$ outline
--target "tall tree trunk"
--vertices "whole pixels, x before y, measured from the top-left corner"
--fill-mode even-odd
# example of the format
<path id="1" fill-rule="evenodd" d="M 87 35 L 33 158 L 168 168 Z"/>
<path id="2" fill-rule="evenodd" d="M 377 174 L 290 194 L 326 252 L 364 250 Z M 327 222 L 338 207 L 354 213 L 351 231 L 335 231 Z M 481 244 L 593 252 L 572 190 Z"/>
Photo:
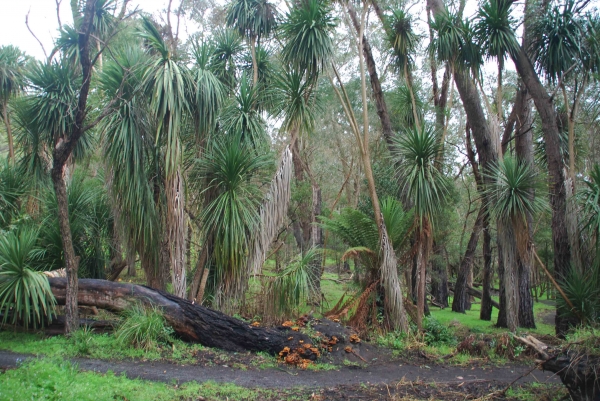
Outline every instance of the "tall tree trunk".
<path id="1" fill-rule="evenodd" d="M 73 127 L 69 127 L 70 135 L 57 139 L 53 152 L 53 165 L 51 173 L 52 180 L 57 199 L 59 225 L 64 254 L 67 279 L 65 317 L 65 330 L 67 334 L 74 332 L 79 326 L 77 295 L 78 287 L 77 274 L 79 261 L 75 254 L 70 226 L 65 176 L 65 168 L 76 144 L 84 132 L 84 123 L 91 80 L 92 68 L 89 52 L 89 41 L 96 4 L 96 0 L 87 0 L 85 7 L 83 19 L 78 29 L 78 45 L 83 79 L 79 94 L 77 106 L 75 113 L 75 123 Z"/>
<path id="2" fill-rule="evenodd" d="M 519 290 L 517 281 L 518 269 L 517 251 L 516 234 L 514 227 L 511 224 L 498 220 L 498 236 L 503 238 L 502 257 L 504 265 L 503 273 L 505 308 L 506 326 L 510 331 L 515 332 L 518 326 L 519 294 Z"/>
<path id="3" fill-rule="evenodd" d="M 489 219 L 489 215 L 486 213 L 483 220 L 483 250 L 484 266 L 482 284 L 482 293 L 480 313 L 480 320 L 490 321 L 492 313 L 492 300 L 491 296 L 492 276 L 492 258 L 491 237 Z"/>
<path id="4" fill-rule="evenodd" d="M 321 215 L 322 201 L 321 188 L 317 185 L 313 185 L 312 190 L 311 237 L 311 246 L 317 248 L 322 249 L 323 245 L 323 230 L 321 226 L 317 224 L 317 217 Z M 321 298 L 321 283 L 322 263 L 325 264 L 325 259 L 318 257 L 311 261 L 310 268 L 311 272 L 310 276 L 311 284 L 311 289 L 313 293 L 311 297 L 314 303 L 320 304 Z"/>
<path id="5" fill-rule="evenodd" d="M 3 120 L 6 128 L 7 136 L 9 151 L 9 160 L 14 164 L 14 148 L 12 130 L 10 121 L 10 117 L 8 111 L 8 107 L 7 102 L 3 102 L 2 106 Z"/>
<path id="6" fill-rule="evenodd" d="M 183 181 L 180 168 L 177 168 L 173 175 L 167 178 L 165 183 L 167 208 L 166 214 L 167 220 L 168 243 L 173 291 L 175 295 L 181 298 L 185 298 L 186 292 L 186 265 L 185 261 L 186 253 L 186 232 L 185 203 Z"/>
<path id="7" fill-rule="evenodd" d="M 417 267 L 418 271 L 417 284 L 417 327 L 419 330 L 423 330 L 423 317 L 426 312 L 426 270 L 432 246 L 431 226 L 428 218 L 424 217 L 422 223 L 422 227 L 420 227 L 419 238 L 419 245 L 417 257 Z"/>
<path id="8" fill-rule="evenodd" d="M 258 85 L 258 66 L 257 61 L 256 44 L 257 38 L 254 36 L 250 38 L 250 43 L 251 53 L 253 68 L 253 84 L 254 86 Z"/>
<path id="9" fill-rule="evenodd" d="M 472 230 L 470 238 L 459 268 L 454 292 L 454 296 L 452 306 L 452 311 L 455 312 L 464 313 L 471 308 L 470 297 L 467 292 L 468 284 L 468 278 L 473 266 L 473 261 L 477 248 L 479 238 L 482 231 L 484 216 L 486 212 L 483 204 L 480 209 Z"/>
<path id="10" fill-rule="evenodd" d="M 433 252 L 434 256 L 431 262 L 432 266 L 431 273 L 431 293 L 437 303 L 443 307 L 448 307 L 448 296 L 449 298 L 448 281 L 447 266 L 443 259 L 443 246 L 434 242 L 433 247 Z"/>
<path id="11" fill-rule="evenodd" d="M 391 121 L 378 74 L 375 61 L 370 44 L 366 37 L 363 34 L 362 43 L 363 43 L 362 50 L 367 69 L 370 79 L 370 84 L 372 91 L 372 95 L 375 101 L 377 113 L 382 127 L 382 133 L 390 149 L 393 147 L 393 143 L 392 139 L 394 134 L 393 131 Z M 358 19 L 356 11 L 351 2 L 347 3 L 348 14 L 357 33 L 360 33 L 360 22 Z"/>
<path id="12" fill-rule="evenodd" d="M 552 99 L 546 91 L 535 71 L 533 66 L 524 49 L 520 47 L 518 53 L 511 55 L 518 73 L 533 99 L 542 123 L 542 130 L 546 147 L 546 154 L 549 172 L 550 200 L 552 211 L 552 234 L 554 254 L 554 274 L 558 280 L 564 280 L 568 272 L 571 258 L 571 252 L 567 227 L 567 221 L 566 217 L 567 205 L 564 170 L 564 163 L 560 147 L 560 132 L 557 124 L 556 111 Z M 555 323 L 557 334 L 564 335 L 570 326 L 570 322 L 566 316 L 569 312 L 558 308 Z"/>
<path id="13" fill-rule="evenodd" d="M 533 300 L 531 290 L 532 254 L 533 217 L 530 213 L 526 213 L 526 227 L 524 227 L 526 234 L 526 249 L 518 255 L 519 309 L 519 326 L 527 328 L 535 328 L 535 320 L 533 308 Z M 528 95 L 527 89 L 520 83 L 517 93 L 515 103 L 517 115 L 515 137 L 515 149 L 517 157 L 521 163 L 526 163 L 530 168 L 534 168 L 533 140 L 533 117 L 531 111 L 531 101 Z M 531 202 L 536 195 L 531 191 L 529 195 Z"/>

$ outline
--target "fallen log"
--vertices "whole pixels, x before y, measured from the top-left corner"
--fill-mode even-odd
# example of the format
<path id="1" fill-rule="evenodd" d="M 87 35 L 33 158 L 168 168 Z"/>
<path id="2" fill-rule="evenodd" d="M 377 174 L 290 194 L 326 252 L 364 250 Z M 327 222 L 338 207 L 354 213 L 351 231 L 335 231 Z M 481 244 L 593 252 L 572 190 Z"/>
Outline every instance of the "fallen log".
<path id="1" fill-rule="evenodd" d="M 467 286 L 467 291 L 468 295 L 481 299 L 483 295 L 482 296 L 482 292 L 478 290 L 471 287 Z M 493 300 L 491 300 L 491 305 L 499 310 L 501 308 L 500 307 L 499 303 Z M 450 282 L 449 281 L 448 286 L 450 291 L 454 293 L 454 284 Z"/>
<path id="2" fill-rule="evenodd" d="M 104 280 L 79 279 L 78 304 L 84 306 L 91 306 L 115 312 L 122 312 L 137 303 L 160 308 L 167 322 L 173 329 L 176 335 L 185 341 L 199 343 L 206 346 L 232 351 L 250 351 L 277 354 L 286 347 L 302 347 L 302 344 L 310 344 L 311 340 L 308 336 L 284 327 L 274 328 L 255 327 L 243 321 L 164 292 L 143 286 L 126 283 L 117 283 Z M 66 297 L 66 278 L 49 278 L 50 287 L 59 305 L 64 305 Z M 314 359 L 312 355 L 304 355 L 305 358 Z"/>
<path id="3" fill-rule="evenodd" d="M 546 370 L 557 374 L 569 392 L 572 400 L 577 401 L 596 401 L 600 400 L 600 356 L 591 356 L 584 352 L 556 350 L 549 350 L 549 347 L 544 343 L 531 336 L 523 337 L 515 336 L 514 338 L 518 341 L 534 350 L 542 360 L 538 360 L 538 365 L 542 370 Z"/>

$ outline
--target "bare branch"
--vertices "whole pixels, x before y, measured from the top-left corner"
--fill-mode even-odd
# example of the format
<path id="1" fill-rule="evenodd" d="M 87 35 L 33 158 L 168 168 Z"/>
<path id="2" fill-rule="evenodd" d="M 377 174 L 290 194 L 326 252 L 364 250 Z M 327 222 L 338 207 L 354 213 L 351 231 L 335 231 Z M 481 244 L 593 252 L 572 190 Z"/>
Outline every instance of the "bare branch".
<path id="1" fill-rule="evenodd" d="M 58 24 L 59 28 L 62 27 L 62 23 L 60 17 L 60 6 L 62 2 L 62 0 L 55 0 L 56 6 L 56 12 Z"/>
<path id="2" fill-rule="evenodd" d="M 28 12 L 26 15 L 25 19 L 25 23 L 28 29 L 31 34 L 36 40 L 40 45 L 46 59 L 48 58 L 46 51 L 42 43 L 34 33 L 30 27 L 28 21 L 30 12 L 30 8 Z"/>

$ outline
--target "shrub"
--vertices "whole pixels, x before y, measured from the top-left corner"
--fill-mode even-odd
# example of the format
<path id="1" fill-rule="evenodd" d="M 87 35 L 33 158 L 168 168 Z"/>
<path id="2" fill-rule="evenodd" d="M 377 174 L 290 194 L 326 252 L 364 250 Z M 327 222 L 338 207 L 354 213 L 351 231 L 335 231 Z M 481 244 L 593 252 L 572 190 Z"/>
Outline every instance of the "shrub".
<path id="1" fill-rule="evenodd" d="M 37 237 L 37 231 L 29 228 L 24 228 L 18 231 L 12 231 L 0 237 L 0 311 L 3 315 L 3 323 L 7 323 L 8 317 L 12 316 L 12 324 L 22 322 L 25 327 L 41 325 L 45 319 L 51 320 L 51 317 L 55 310 L 56 301 L 52 293 L 46 276 L 37 270 L 44 251 L 36 247 Z"/>
<path id="2" fill-rule="evenodd" d="M 132 346 L 148 350 L 154 348 L 160 343 L 165 343 L 171 341 L 172 337 L 173 329 L 167 324 L 161 311 L 157 307 L 145 308 L 143 305 L 137 304 L 124 313 L 124 320 L 119 327 L 115 334 L 119 343 L 124 346 Z"/>
<path id="3" fill-rule="evenodd" d="M 427 316 L 424 322 L 425 336 L 425 341 L 427 345 L 456 345 L 456 339 L 448 327 L 445 326 L 438 321 L 432 316 Z"/>
<path id="4" fill-rule="evenodd" d="M 93 334 L 91 329 L 87 326 L 83 326 L 79 329 L 70 335 L 74 343 L 76 351 L 80 355 L 88 355 L 90 352 L 93 339 Z"/>

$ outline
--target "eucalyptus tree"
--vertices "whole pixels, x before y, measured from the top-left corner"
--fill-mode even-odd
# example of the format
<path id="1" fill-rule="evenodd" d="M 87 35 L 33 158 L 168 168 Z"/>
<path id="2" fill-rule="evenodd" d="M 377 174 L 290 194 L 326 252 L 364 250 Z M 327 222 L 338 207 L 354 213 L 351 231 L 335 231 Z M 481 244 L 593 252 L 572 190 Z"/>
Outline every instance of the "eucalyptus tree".
<path id="1" fill-rule="evenodd" d="M 439 145 L 435 131 L 424 126 L 420 128 L 407 129 L 402 135 L 397 137 L 396 142 L 397 151 L 394 156 L 405 195 L 415 211 L 417 266 L 419 273 L 419 279 L 417 289 L 417 328 L 422 331 L 422 321 L 425 308 L 426 296 L 426 270 L 433 244 L 433 216 L 440 211 L 446 201 L 450 188 L 449 182 L 439 169 L 435 165 L 436 157 L 439 151 Z"/>
<path id="2" fill-rule="evenodd" d="M 26 59 L 24 53 L 19 49 L 10 45 L 0 47 L 0 105 L 2 108 L 2 118 L 6 128 L 9 151 L 9 159 L 14 163 L 15 156 L 12 130 L 8 103 L 11 98 L 21 93 L 25 85 L 25 75 Z"/>
<path id="3" fill-rule="evenodd" d="M 257 44 L 260 48 L 260 42 L 261 38 L 269 36 L 277 27 L 278 12 L 275 6 L 266 0 L 233 0 L 228 6 L 226 22 L 228 26 L 238 31 L 240 35 L 246 38 L 249 43 L 252 57 L 253 71 L 253 85 L 257 85 L 259 81 L 259 73 L 257 53 Z"/>

